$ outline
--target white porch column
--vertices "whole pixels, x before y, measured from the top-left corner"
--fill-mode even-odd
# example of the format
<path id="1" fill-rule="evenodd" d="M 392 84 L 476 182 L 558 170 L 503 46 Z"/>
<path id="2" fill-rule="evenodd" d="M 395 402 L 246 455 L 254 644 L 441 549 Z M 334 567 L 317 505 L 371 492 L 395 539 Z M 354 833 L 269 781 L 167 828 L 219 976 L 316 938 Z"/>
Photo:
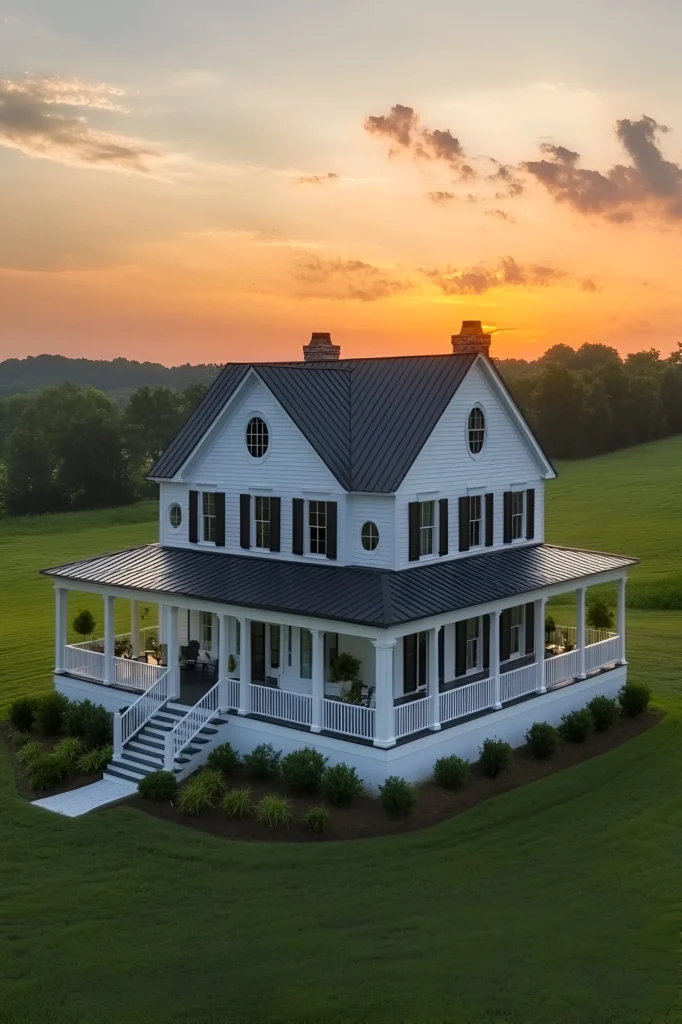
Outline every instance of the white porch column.
<path id="1" fill-rule="evenodd" d="M 576 607 L 577 625 L 576 636 L 578 656 L 578 670 L 577 679 L 586 679 L 586 654 L 585 650 L 586 644 L 586 587 L 581 587 L 576 590 Z"/>
<path id="2" fill-rule="evenodd" d="M 65 669 L 65 648 L 67 640 L 67 625 L 68 591 L 64 588 L 56 586 L 55 589 L 55 671 L 61 674 Z"/>
<path id="3" fill-rule="evenodd" d="M 168 606 L 160 602 L 157 606 L 158 623 L 157 634 L 157 640 L 159 645 L 166 642 L 167 626 L 167 618 Z"/>
<path id="4" fill-rule="evenodd" d="M 395 745 L 394 726 L 394 709 L 393 672 L 395 640 L 386 641 L 372 640 L 375 651 L 375 728 L 374 745 L 378 747 L 387 748 Z"/>
<path id="5" fill-rule="evenodd" d="M 619 652 L 618 665 L 627 665 L 625 654 L 625 599 L 626 577 L 624 576 L 618 580 L 618 588 L 617 592 L 618 596 L 617 615 L 617 630 L 619 638 Z"/>
<path id="6" fill-rule="evenodd" d="M 494 684 L 494 699 L 493 708 L 497 710 L 501 709 L 500 658 L 499 636 L 500 618 L 500 614 L 499 610 L 495 610 L 490 613 L 490 648 L 489 652 L 490 674 Z"/>
<path id="7" fill-rule="evenodd" d="M 240 654 L 239 663 L 240 697 L 238 713 L 246 716 L 250 711 L 251 654 L 251 620 L 244 618 L 240 618 Z"/>
<path id="8" fill-rule="evenodd" d="M 441 726 L 440 720 L 438 658 L 438 628 L 433 628 L 428 631 L 427 683 L 427 694 L 430 698 L 429 717 L 429 728 L 434 731 L 440 730 Z"/>
<path id="9" fill-rule="evenodd" d="M 312 645 L 312 697 L 311 720 L 311 732 L 320 733 L 322 726 L 324 687 L 324 631 L 317 629 L 311 629 Z"/>
<path id="10" fill-rule="evenodd" d="M 181 678 L 179 660 L 179 637 L 178 606 L 168 606 L 166 620 L 164 624 L 166 631 L 167 658 L 168 680 L 168 692 L 170 700 L 177 700 L 180 696 L 180 686 Z"/>
<path id="11" fill-rule="evenodd" d="M 104 682 L 111 685 L 115 680 L 115 664 L 114 660 L 115 654 L 114 623 L 114 602 L 115 598 L 111 595 L 104 596 L 104 658 Z"/>
<path id="12" fill-rule="evenodd" d="M 546 692 L 545 677 L 545 618 L 546 598 L 542 597 L 535 600 L 534 605 L 534 641 L 537 676 L 537 691 L 540 695 Z"/>
<path id="13" fill-rule="evenodd" d="M 132 656 L 135 659 L 139 657 L 140 653 L 139 618 L 139 609 L 137 600 L 131 599 L 130 604 L 130 626 L 131 634 Z"/>
<path id="14" fill-rule="evenodd" d="M 218 667 L 217 678 L 220 683 L 219 692 L 219 696 L 220 710 L 226 710 L 228 706 L 225 681 L 228 677 L 229 641 L 229 616 L 225 614 L 218 615 Z"/>

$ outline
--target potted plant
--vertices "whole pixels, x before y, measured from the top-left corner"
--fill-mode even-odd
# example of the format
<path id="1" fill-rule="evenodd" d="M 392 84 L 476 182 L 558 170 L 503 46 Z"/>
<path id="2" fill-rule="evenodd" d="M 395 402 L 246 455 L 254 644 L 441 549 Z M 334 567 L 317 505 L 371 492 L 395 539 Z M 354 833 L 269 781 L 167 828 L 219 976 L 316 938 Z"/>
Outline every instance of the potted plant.
<path id="1" fill-rule="evenodd" d="M 228 658 L 227 665 L 228 676 L 233 676 L 236 671 L 236 661 L 234 655 L 230 654 Z"/>
<path id="2" fill-rule="evenodd" d="M 342 685 L 342 698 L 345 702 L 356 704 L 360 703 L 362 690 L 362 681 L 360 675 L 361 661 L 347 652 L 340 652 L 330 666 L 330 681 Z"/>

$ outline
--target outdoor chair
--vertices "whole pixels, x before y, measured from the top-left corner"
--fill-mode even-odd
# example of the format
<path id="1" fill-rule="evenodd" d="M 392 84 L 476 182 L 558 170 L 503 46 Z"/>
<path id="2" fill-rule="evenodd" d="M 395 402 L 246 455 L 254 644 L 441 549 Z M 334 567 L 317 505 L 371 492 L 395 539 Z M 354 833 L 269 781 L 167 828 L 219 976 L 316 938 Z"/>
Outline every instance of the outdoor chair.
<path id="1" fill-rule="evenodd" d="M 186 667 L 196 668 L 200 647 L 199 641 L 194 640 L 190 640 L 186 646 L 181 647 L 181 654 L 184 660 Z"/>

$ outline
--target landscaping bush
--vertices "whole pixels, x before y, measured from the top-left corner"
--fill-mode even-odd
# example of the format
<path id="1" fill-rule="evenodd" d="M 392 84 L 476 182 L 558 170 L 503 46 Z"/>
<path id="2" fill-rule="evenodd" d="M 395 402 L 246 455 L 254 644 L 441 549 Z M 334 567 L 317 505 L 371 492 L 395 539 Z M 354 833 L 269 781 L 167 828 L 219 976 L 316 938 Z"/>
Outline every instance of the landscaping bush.
<path id="1" fill-rule="evenodd" d="M 106 769 L 113 757 L 113 745 L 107 745 L 84 752 L 78 760 L 77 767 L 79 771 L 85 774 L 94 774 L 102 772 Z"/>
<path id="2" fill-rule="evenodd" d="M 159 802 L 173 801 L 177 793 L 177 779 L 171 771 L 156 771 L 142 778 L 138 785 L 138 793 L 144 799 Z M 94 754 L 96 750 L 89 753 Z"/>
<path id="3" fill-rule="evenodd" d="M 620 710 L 618 700 L 601 695 L 592 699 L 587 706 L 592 717 L 594 727 L 597 732 L 605 732 L 613 725 L 619 716 Z"/>
<path id="4" fill-rule="evenodd" d="M 350 804 L 355 796 L 362 792 L 363 786 L 362 780 L 357 776 L 356 769 L 344 763 L 340 763 L 334 766 L 325 768 L 322 777 L 321 785 L 324 796 L 334 806 L 346 806 Z"/>
<path id="5" fill-rule="evenodd" d="M 76 614 L 72 623 L 74 631 L 81 636 L 91 636 L 95 627 L 95 619 L 89 609 L 83 609 Z"/>
<path id="6" fill-rule="evenodd" d="M 81 701 L 70 701 L 66 709 L 63 718 L 63 730 L 67 735 L 82 738 L 84 733 L 84 724 L 85 718 L 91 708 L 94 708 L 94 704 L 88 700 Z"/>
<path id="7" fill-rule="evenodd" d="M 212 797 L 216 800 L 224 792 L 225 786 L 225 778 L 219 769 L 205 766 L 200 769 L 196 776 L 206 788 Z"/>
<path id="8" fill-rule="evenodd" d="M 560 732 L 563 738 L 570 742 L 580 743 L 585 741 L 591 733 L 593 729 L 593 721 L 592 716 L 587 707 L 579 710 L 571 712 L 563 716 L 561 721 Z"/>
<path id="9" fill-rule="evenodd" d="M 650 688 L 645 684 L 633 682 L 628 682 L 619 690 L 618 699 L 621 708 L 624 714 L 629 717 L 636 717 L 645 712 L 650 702 L 651 696 Z"/>
<path id="10" fill-rule="evenodd" d="M 20 748 L 31 742 L 31 734 L 32 733 L 18 730 L 11 726 L 8 732 L 8 737 L 11 743 L 18 748 Z"/>
<path id="11" fill-rule="evenodd" d="M 560 735 L 557 729 L 548 722 L 535 722 L 531 727 L 526 734 L 526 741 L 530 751 L 535 758 L 547 760 L 551 758 L 558 748 L 560 741 Z"/>
<path id="12" fill-rule="evenodd" d="M 587 612 L 586 617 L 587 625 L 595 629 L 612 629 L 614 622 L 613 613 L 606 600 L 602 597 L 594 596 L 588 602 Z"/>
<path id="13" fill-rule="evenodd" d="M 25 697 L 14 700 L 9 708 L 9 719 L 15 729 L 20 732 L 29 732 L 33 725 L 35 720 L 35 700 Z"/>
<path id="14" fill-rule="evenodd" d="M 248 788 L 237 788 L 226 791 L 221 805 L 222 809 L 228 816 L 238 818 L 245 818 L 250 817 L 253 813 L 253 807 L 251 801 L 251 790 Z"/>
<path id="15" fill-rule="evenodd" d="M 228 741 L 217 746 L 210 752 L 206 763 L 208 768 L 217 770 L 221 772 L 223 776 L 228 777 L 233 774 L 240 762 L 239 756 Z"/>
<path id="16" fill-rule="evenodd" d="M 195 816 L 216 806 L 217 796 L 214 789 L 210 784 L 210 780 L 206 780 L 202 777 L 204 773 L 200 772 L 192 778 L 181 788 L 178 803 L 178 807 L 182 813 Z"/>
<path id="17" fill-rule="evenodd" d="M 36 705 L 35 716 L 37 725 L 41 732 L 47 735 L 57 735 L 61 731 L 65 713 L 69 703 L 66 697 L 60 693 L 55 691 L 39 699 Z"/>
<path id="18" fill-rule="evenodd" d="M 455 755 L 440 757 L 434 764 L 433 774 L 437 783 L 444 788 L 452 790 L 459 790 L 463 785 L 469 774 L 469 766 L 468 762 Z"/>
<path id="19" fill-rule="evenodd" d="M 63 718 L 63 727 L 67 735 L 79 737 L 83 742 L 84 747 L 89 750 L 111 744 L 113 739 L 113 715 L 103 707 L 88 700 L 78 702 L 69 702 L 65 710 Z"/>
<path id="20" fill-rule="evenodd" d="M 393 817 L 401 817 L 409 815 L 414 811 L 417 801 L 417 791 L 415 786 L 398 776 L 389 776 L 383 786 L 379 787 L 382 804 L 387 813 Z"/>
<path id="21" fill-rule="evenodd" d="M 251 778 L 258 781 L 268 780 L 279 776 L 281 760 L 281 751 L 276 751 L 271 744 L 260 744 L 251 753 L 244 755 L 243 762 L 246 769 Z"/>
<path id="22" fill-rule="evenodd" d="M 42 751 L 40 755 L 31 760 L 28 766 L 28 780 L 30 788 L 34 790 L 42 790 L 50 788 L 58 784 L 65 774 L 63 765 L 59 758 L 53 754 Z"/>
<path id="23" fill-rule="evenodd" d="M 37 741 L 30 741 L 24 745 L 17 756 L 20 763 L 25 766 L 29 766 L 35 759 L 43 755 L 45 751 L 41 743 Z"/>
<path id="24" fill-rule="evenodd" d="M 263 797 L 256 806 L 256 817 L 259 823 L 271 828 L 284 827 L 288 827 L 292 817 L 292 812 L 289 804 L 287 800 L 274 794 L 270 794 Z"/>
<path id="25" fill-rule="evenodd" d="M 82 752 L 82 745 L 80 740 L 75 737 L 65 737 L 53 748 L 52 755 L 58 759 L 62 766 L 64 777 L 75 771 L 80 756 Z"/>
<path id="26" fill-rule="evenodd" d="M 318 751 L 310 747 L 306 747 L 289 753 L 283 760 L 281 768 L 283 777 L 286 784 L 291 791 L 299 795 L 308 795 L 316 793 L 319 789 L 326 762 L 326 758 Z"/>
<path id="27" fill-rule="evenodd" d="M 510 766 L 512 758 L 512 749 L 510 744 L 500 740 L 490 739 L 486 739 L 480 748 L 479 752 L 481 767 L 485 775 L 491 777 L 495 777 L 503 772 Z"/>
<path id="28" fill-rule="evenodd" d="M 301 820 L 307 832 L 317 835 L 322 835 L 327 831 L 330 820 L 330 813 L 324 806 L 312 806 L 305 814 Z"/>

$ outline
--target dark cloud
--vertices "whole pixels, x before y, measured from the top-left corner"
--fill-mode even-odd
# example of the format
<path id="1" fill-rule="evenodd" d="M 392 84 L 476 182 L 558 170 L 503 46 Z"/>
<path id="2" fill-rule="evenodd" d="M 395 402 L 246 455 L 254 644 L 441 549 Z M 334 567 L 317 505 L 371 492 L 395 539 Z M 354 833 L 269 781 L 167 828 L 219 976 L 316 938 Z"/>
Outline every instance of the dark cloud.
<path id="1" fill-rule="evenodd" d="M 633 218 L 633 210 L 626 207 L 653 206 L 664 219 L 675 220 L 682 218 L 682 166 L 664 158 L 657 143 L 659 135 L 667 132 L 668 128 L 646 115 L 635 121 L 623 119 L 616 122 L 616 135 L 631 161 L 629 165 L 617 164 L 604 173 L 579 166 L 580 154 L 560 145 L 546 144 L 540 147 L 545 159 L 527 162 L 522 166 L 560 202 L 565 202 L 581 213 L 601 215 L 616 223 L 624 223 Z"/>
<path id="2" fill-rule="evenodd" d="M 457 196 L 453 193 L 448 191 L 431 191 L 427 193 L 428 198 L 434 203 L 438 205 L 448 205 L 453 201 L 457 200 Z"/>
<path id="3" fill-rule="evenodd" d="M 582 281 L 581 286 L 581 290 L 593 293 L 599 291 L 594 281 L 588 278 Z"/>
<path id="4" fill-rule="evenodd" d="M 515 223 L 515 220 L 508 212 L 501 209 L 491 209 L 485 211 L 486 215 L 498 219 L 511 223 Z"/>
<path id="5" fill-rule="evenodd" d="M 101 84 L 93 85 L 76 80 L 65 81 L 54 78 L 27 77 L 19 80 L 0 80 L 0 145 L 15 148 L 30 156 L 46 157 L 64 163 L 112 168 L 140 173 L 148 173 L 161 154 L 135 141 L 89 127 L 84 116 L 72 112 L 86 109 L 123 110 L 112 98 L 120 96 L 120 91 Z"/>
<path id="6" fill-rule="evenodd" d="M 399 149 L 392 148 L 391 153 L 397 153 L 401 148 L 419 158 L 446 162 L 452 167 L 462 170 L 462 162 L 465 155 L 459 139 L 453 136 L 449 129 L 430 129 L 420 126 L 419 116 L 412 107 L 397 104 L 392 107 L 387 115 L 368 116 L 363 125 L 367 132 L 387 139 Z M 467 169 L 464 173 L 469 177 L 475 176 L 475 170 L 469 165 L 465 165 Z"/>
<path id="7" fill-rule="evenodd" d="M 496 193 L 495 198 L 500 199 L 512 197 L 512 198 L 522 194 L 524 190 L 524 183 L 518 176 L 516 168 L 510 165 L 501 163 L 493 158 L 491 158 L 496 167 L 496 171 L 488 175 L 488 180 L 496 184 L 501 184 L 505 186 L 505 191 Z"/>
<path id="8" fill-rule="evenodd" d="M 323 259 L 316 255 L 309 255 L 299 260 L 295 276 L 298 281 L 305 285 L 305 295 L 341 299 L 349 299 L 365 302 L 374 301 L 407 291 L 411 286 L 410 282 L 402 279 L 388 270 L 359 260 L 347 260 L 339 258 Z"/>
<path id="9" fill-rule="evenodd" d="M 446 295 L 482 294 L 492 289 L 508 286 L 539 287 L 546 287 L 563 276 L 562 272 L 553 268 L 537 264 L 521 265 L 511 257 L 504 257 L 496 267 L 491 269 L 480 266 L 462 269 L 450 267 L 440 270 L 424 270 L 423 272 Z"/>
<path id="10" fill-rule="evenodd" d="M 325 174 L 316 174 L 299 176 L 298 181 L 299 184 L 324 184 L 339 179 L 339 174 L 332 172 L 328 172 Z"/>

